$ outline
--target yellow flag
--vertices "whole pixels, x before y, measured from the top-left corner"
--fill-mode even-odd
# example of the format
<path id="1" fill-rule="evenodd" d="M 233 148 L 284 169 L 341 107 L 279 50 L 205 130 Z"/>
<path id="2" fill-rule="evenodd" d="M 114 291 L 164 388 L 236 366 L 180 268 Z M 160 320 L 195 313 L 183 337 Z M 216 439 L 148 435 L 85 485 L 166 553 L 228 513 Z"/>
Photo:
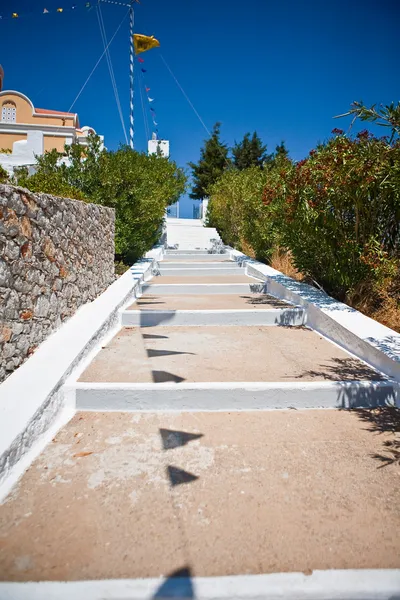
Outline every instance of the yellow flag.
<path id="1" fill-rule="evenodd" d="M 156 47 L 159 47 L 160 45 L 159 41 L 152 36 L 148 36 L 140 34 L 134 34 L 134 43 L 135 51 L 136 55 L 149 50 Z"/>

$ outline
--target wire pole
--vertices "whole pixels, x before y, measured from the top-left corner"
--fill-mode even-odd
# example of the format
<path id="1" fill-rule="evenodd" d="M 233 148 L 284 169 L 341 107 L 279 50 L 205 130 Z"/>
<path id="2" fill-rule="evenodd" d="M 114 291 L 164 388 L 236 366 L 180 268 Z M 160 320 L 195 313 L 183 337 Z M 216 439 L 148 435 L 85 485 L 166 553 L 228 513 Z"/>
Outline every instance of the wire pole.
<path id="1" fill-rule="evenodd" d="M 129 14 L 130 12 L 130 146 L 132 150 L 134 147 L 134 36 L 134 10 L 133 6 L 134 0 L 131 0 Z"/>

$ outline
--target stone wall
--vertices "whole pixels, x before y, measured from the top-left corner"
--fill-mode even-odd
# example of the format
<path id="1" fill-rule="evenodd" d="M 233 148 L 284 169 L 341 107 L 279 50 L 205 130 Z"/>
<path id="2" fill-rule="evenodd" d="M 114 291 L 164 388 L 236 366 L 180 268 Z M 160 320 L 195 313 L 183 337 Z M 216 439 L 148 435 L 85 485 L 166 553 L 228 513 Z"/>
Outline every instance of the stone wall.
<path id="1" fill-rule="evenodd" d="M 42 194 L 34 194 L 21 188 L 0 184 L 0 382 L 4 379 L 28 357 L 42 341 L 66 319 L 73 315 L 79 306 L 96 298 L 114 279 L 114 210 L 94 204 Z"/>

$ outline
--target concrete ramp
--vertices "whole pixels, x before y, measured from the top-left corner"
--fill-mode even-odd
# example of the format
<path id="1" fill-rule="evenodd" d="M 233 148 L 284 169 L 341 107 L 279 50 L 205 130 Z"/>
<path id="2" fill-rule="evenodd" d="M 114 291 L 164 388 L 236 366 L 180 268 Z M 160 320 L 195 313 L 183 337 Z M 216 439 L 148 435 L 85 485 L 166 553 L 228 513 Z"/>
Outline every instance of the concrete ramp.
<path id="1" fill-rule="evenodd" d="M 169 248 L 177 247 L 180 251 L 185 250 L 192 251 L 207 250 L 211 250 L 213 244 L 213 240 L 220 241 L 220 236 L 215 228 L 204 227 L 202 221 L 193 219 L 187 219 L 167 218 L 167 244 Z"/>

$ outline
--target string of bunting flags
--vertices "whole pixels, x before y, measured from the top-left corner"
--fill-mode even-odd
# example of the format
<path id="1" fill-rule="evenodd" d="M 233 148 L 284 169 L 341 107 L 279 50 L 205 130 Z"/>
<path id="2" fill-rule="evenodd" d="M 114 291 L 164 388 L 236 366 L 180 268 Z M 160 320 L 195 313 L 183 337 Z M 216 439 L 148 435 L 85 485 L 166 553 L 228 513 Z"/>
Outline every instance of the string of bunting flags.
<path id="1" fill-rule="evenodd" d="M 152 121 L 155 128 L 155 133 L 158 134 L 158 125 L 156 111 L 151 104 L 156 100 L 150 96 L 149 93 L 151 89 L 147 84 L 147 75 L 146 77 L 147 70 L 144 66 L 145 62 L 144 58 L 137 56 L 137 62 L 139 63 L 145 92 L 148 102 Z M 159 41 L 153 36 L 147 36 L 140 34 L 134 34 L 134 40 L 135 54 L 137 55 L 160 46 Z"/>
<path id="2" fill-rule="evenodd" d="M 129 3 L 120 2 L 116 0 L 95 0 L 90 2 L 89 1 L 79 2 L 69 5 L 61 6 L 51 9 L 44 6 L 42 8 L 20 13 L 19 12 L 3 13 L 0 12 L 0 20 L 16 19 L 29 17 L 30 16 L 40 14 L 44 15 L 49 14 L 57 14 L 81 10 L 90 10 L 100 3 L 112 4 L 120 6 L 129 7 Z M 133 0 L 137 3 L 140 4 L 139 0 Z"/>

